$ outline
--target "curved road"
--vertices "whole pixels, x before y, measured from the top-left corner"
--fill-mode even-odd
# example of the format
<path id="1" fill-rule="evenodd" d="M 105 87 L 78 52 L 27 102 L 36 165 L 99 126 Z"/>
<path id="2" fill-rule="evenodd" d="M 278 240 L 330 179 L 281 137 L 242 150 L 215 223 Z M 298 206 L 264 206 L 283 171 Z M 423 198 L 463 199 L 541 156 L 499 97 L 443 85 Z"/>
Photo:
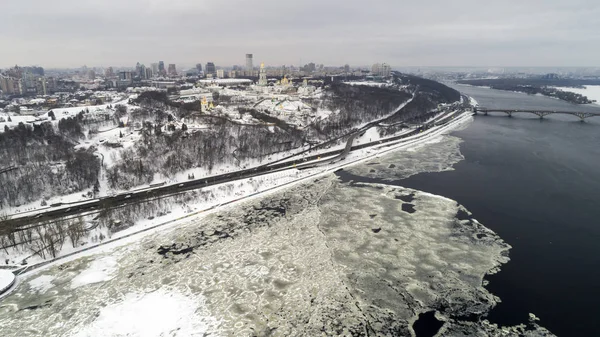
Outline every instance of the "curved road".
<path id="1" fill-rule="evenodd" d="M 0 232 L 4 229 L 12 231 L 18 231 L 26 229 L 31 225 L 48 222 L 61 218 L 77 215 L 86 212 L 95 212 L 145 201 L 151 199 L 166 197 L 188 191 L 248 178 L 255 177 L 294 168 L 304 169 L 343 160 L 349 152 L 413 136 L 432 127 L 447 123 L 452 119 L 443 114 L 438 116 L 439 120 L 432 121 L 410 132 L 398 136 L 354 146 L 353 145 L 354 139 L 370 128 L 379 124 L 390 118 L 390 117 L 369 123 L 352 133 L 343 150 L 335 150 L 313 155 L 300 159 L 287 160 L 283 159 L 270 164 L 235 172 L 188 181 L 177 184 L 161 186 L 123 193 L 118 195 L 105 197 L 77 203 L 68 208 L 68 204 L 55 204 L 47 211 L 25 216 L 16 217 L 0 222 Z M 315 149 L 313 148 L 293 155 L 295 157 Z M 323 160 L 319 158 L 335 156 L 336 157 Z M 320 161 L 312 163 L 305 162 L 320 160 Z M 329 141 L 316 147 L 330 142 Z"/>

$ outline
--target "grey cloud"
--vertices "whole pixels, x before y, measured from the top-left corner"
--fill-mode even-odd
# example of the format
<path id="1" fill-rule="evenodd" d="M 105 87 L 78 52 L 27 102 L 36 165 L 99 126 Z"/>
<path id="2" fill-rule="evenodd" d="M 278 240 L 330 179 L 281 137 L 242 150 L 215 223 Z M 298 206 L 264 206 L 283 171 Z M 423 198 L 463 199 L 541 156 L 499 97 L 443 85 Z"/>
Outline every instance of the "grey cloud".
<path id="1" fill-rule="evenodd" d="M 0 33 L 0 66 L 36 64 L 48 67 L 87 66 L 127 66 L 138 62 L 149 63 L 160 60 L 185 66 L 213 60 L 218 65 L 244 64 L 244 53 L 253 52 L 257 61 L 275 65 L 314 62 L 335 65 L 339 64 L 366 65 L 375 62 L 387 62 L 397 67 L 418 65 L 483 66 L 506 66 L 529 65 L 552 66 L 596 65 L 600 47 L 600 3 L 593 0 L 509 0 L 492 2 L 469 0 L 428 0 L 416 1 L 380 0 L 365 1 L 349 0 L 308 0 L 296 1 L 274 0 L 31 0 L 1 0 L 0 7 L 2 26 Z"/>

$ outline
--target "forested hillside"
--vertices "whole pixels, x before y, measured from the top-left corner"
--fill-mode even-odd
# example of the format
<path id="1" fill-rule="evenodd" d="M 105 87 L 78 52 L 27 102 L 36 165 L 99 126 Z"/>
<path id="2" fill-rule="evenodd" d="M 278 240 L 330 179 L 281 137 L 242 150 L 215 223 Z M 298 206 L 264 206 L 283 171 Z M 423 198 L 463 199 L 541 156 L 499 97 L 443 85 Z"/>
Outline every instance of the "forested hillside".
<path id="1" fill-rule="evenodd" d="M 339 83 L 334 83 L 326 91 L 320 103 L 320 107 L 327 110 L 336 111 L 329 118 L 321 120 L 314 126 L 317 132 L 325 138 L 333 138 L 342 135 L 352 128 L 365 123 L 385 117 L 396 110 L 404 103 L 411 99 L 412 95 L 410 89 L 406 90 L 400 90 L 397 88 L 383 88 L 367 86 L 355 86 Z"/>
<path id="2" fill-rule="evenodd" d="M 17 128 L 11 129 L 6 128 L 0 135 L 0 156 L 3 168 L 15 168 L 0 174 L 0 207 L 15 206 L 55 195 L 74 193 L 92 187 L 96 183 L 100 169 L 100 160 L 93 154 L 95 149 L 75 150 L 73 138 L 82 137 L 81 128 L 77 120 L 66 119 L 58 125 L 60 130 L 56 130 L 50 122 L 31 125 L 19 124 Z"/>
<path id="3" fill-rule="evenodd" d="M 0 208 L 25 204 L 57 196 L 83 192 L 87 198 L 96 197 L 99 191 L 126 190 L 173 176 L 180 172 L 197 168 L 210 175 L 218 167 L 242 168 L 250 163 L 263 162 L 276 153 L 291 153 L 309 144 L 316 144 L 343 137 L 362 125 L 386 117 L 388 123 L 421 122 L 435 114 L 438 104 L 455 102 L 461 99 L 457 91 L 437 82 L 403 74 L 396 74 L 392 83 L 384 85 L 354 85 L 324 80 L 313 97 L 302 97 L 302 104 L 315 116 L 313 122 L 302 127 L 290 124 L 276 116 L 255 108 L 252 103 L 235 107 L 240 115 L 249 115 L 254 122 L 241 122 L 218 112 L 203 111 L 199 102 L 184 103 L 173 101 L 163 92 L 145 92 L 130 100 L 128 106 L 122 105 L 111 106 L 99 113 L 91 113 L 86 107 L 72 117 L 62 118 L 51 111 L 47 114 L 48 122 L 21 124 L 0 134 L 0 155 L 2 159 L 0 178 Z M 196 127 L 190 130 L 185 122 L 196 122 Z M 115 132 L 118 136 L 109 141 L 104 140 Z M 398 129 L 389 129 L 386 133 L 393 133 Z"/>

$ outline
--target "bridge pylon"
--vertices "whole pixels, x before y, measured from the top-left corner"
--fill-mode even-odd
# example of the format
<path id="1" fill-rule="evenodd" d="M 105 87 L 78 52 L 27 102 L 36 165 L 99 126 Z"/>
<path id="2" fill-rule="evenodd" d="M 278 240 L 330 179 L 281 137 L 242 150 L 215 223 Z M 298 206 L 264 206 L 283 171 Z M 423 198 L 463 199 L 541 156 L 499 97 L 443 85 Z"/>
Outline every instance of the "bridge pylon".
<path id="1" fill-rule="evenodd" d="M 579 117 L 581 122 L 585 122 L 585 119 L 589 117 L 594 116 L 594 114 L 590 113 L 580 112 L 578 113 L 574 113 L 575 116 Z"/>
<path id="2" fill-rule="evenodd" d="M 538 116 L 539 116 L 540 119 L 542 119 L 547 115 L 551 114 L 553 112 L 545 111 L 534 111 L 533 113 Z"/>

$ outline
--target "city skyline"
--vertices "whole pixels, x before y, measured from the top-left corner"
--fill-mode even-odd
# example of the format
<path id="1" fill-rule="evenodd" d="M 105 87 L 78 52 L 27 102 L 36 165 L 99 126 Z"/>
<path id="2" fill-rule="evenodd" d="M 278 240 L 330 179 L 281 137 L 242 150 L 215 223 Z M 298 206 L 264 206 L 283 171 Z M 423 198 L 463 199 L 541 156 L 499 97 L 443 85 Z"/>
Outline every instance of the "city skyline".
<path id="1" fill-rule="evenodd" d="M 155 72 L 159 73 L 158 69 L 161 62 L 164 62 L 166 71 L 166 65 L 175 64 L 178 70 L 183 70 L 198 69 L 198 65 L 204 65 L 207 63 L 213 63 L 217 69 L 231 69 L 235 67 L 245 70 L 248 66 L 248 59 L 243 57 L 253 54 L 245 54 L 240 58 L 240 62 L 232 64 L 223 64 L 217 60 L 205 60 L 199 59 L 195 62 L 189 62 L 183 63 L 160 59 L 160 61 L 156 60 L 149 60 L 145 63 L 138 60 L 133 60 L 125 64 L 102 64 L 100 65 L 84 63 L 65 67 L 50 67 L 39 63 L 31 64 L 22 63 L 5 65 L 0 65 L 0 70 L 16 67 L 40 67 L 48 70 L 59 69 L 67 69 L 74 70 L 82 68 L 91 69 L 106 69 L 110 68 L 119 69 L 135 69 L 137 65 L 142 65 L 151 68 L 156 66 L 157 70 Z M 266 68 L 294 67 L 299 68 L 311 64 L 321 65 L 332 68 L 341 68 L 348 66 L 351 68 L 357 68 L 370 69 L 374 63 L 386 63 L 374 60 L 369 63 L 359 65 L 337 64 L 326 64 L 313 60 L 308 60 L 300 64 L 285 64 L 281 63 L 269 64 L 260 61 L 259 64 L 253 64 L 253 69 L 258 71 L 260 63 L 264 63 Z"/>
<path id="2" fill-rule="evenodd" d="M 177 1 L 150 0 L 87 2 L 69 0 L 56 3 L 35 0 L 27 2 L 8 0 L 1 5 L 6 29 L 0 35 L 0 44 L 5 47 L 0 67 L 22 64 L 36 64 L 49 68 L 72 68 L 85 64 L 95 66 L 124 66 L 137 62 L 150 64 L 153 59 L 162 59 L 177 64 L 192 65 L 210 60 L 225 65 L 244 65 L 243 55 L 254 50 L 256 63 L 298 65 L 312 61 L 330 65 L 367 65 L 378 60 L 386 60 L 392 67 L 409 66 L 573 66 L 578 65 L 595 66 L 600 36 L 589 33 L 600 29 L 597 17 L 600 13 L 600 5 L 582 0 L 576 0 L 566 3 L 559 1 L 508 1 L 500 3 L 483 3 L 470 0 L 455 2 L 401 3 L 389 0 L 382 1 L 376 6 L 367 6 L 360 1 L 328 2 L 309 1 L 298 3 L 264 0 L 250 3 L 234 0 L 225 7 L 219 1 Z"/>

